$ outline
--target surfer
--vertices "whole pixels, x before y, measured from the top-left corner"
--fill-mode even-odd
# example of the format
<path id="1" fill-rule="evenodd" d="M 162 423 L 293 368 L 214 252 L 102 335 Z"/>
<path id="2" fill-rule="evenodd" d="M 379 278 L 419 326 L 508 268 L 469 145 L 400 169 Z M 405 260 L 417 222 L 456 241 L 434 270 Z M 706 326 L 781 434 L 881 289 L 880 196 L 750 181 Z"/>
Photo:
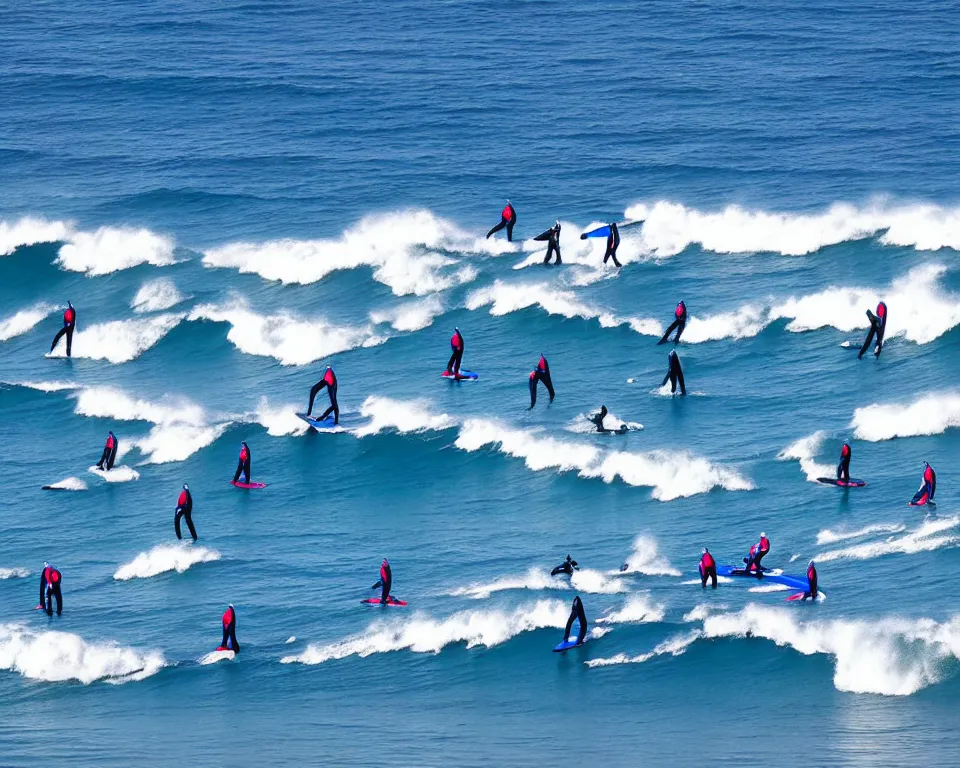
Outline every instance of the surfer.
<path id="1" fill-rule="evenodd" d="M 371 587 L 371 589 L 381 589 L 380 605 L 386 605 L 390 597 L 390 591 L 392 584 L 392 570 L 386 558 L 383 558 L 380 568 L 380 580 Z"/>
<path id="2" fill-rule="evenodd" d="M 509 199 L 506 204 L 501 213 L 501 219 L 500 223 L 496 225 L 487 233 L 486 238 L 488 239 L 494 234 L 502 229 L 506 228 L 508 242 L 512 242 L 512 235 L 514 226 L 517 220 L 517 214 Z"/>
<path id="3" fill-rule="evenodd" d="M 674 340 L 674 344 L 678 344 L 682 333 L 685 327 L 687 316 L 687 310 L 684 301 L 681 300 L 675 309 L 675 319 L 661 339 L 659 340 L 658 344 L 663 344 L 667 342 L 671 333 L 676 329 L 677 331 L 676 336 Z"/>
<path id="4" fill-rule="evenodd" d="M 52 600 L 56 599 L 56 612 L 59 617 L 62 612 L 62 594 L 61 590 L 62 580 L 62 573 L 45 561 L 43 565 L 40 582 L 40 595 L 37 609 L 45 610 L 48 616 L 52 616 Z"/>
<path id="5" fill-rule="evenodd" d="M 330 407 L 320 416 L 319 421 L 323 421 L 329 416 L 331 412 L 334 414 L 334 424 L 339 424 L 339 408 L 337 398 L 338 380 L 331 366 L 327 366 L 323 377 L 311 388 L 307 416 L 311 415 L 316 395 L 325 387 L 327 387 L 330 400 Z"/>
<path id="6" fill-rule="evenodd" d="M 867 335 L 858 355 L 858 359 L 861 359 L 870 346 L 876 335 L 876 344 L 875 357 L 879 358 L 882 350 L 884 336 L 887 319 L 887 306 L 882 300 L 877 306 L 876 315 L 868 309 L 866 313 L 870 322 L 870 327 Z"/>
<path id="7" fill-rule="evenodd" d="M 932 467 L 926 462 L 924 462 L 924 468 L 920 487 L 912 499 L 911 504 L 916 505 L 921 505 L 933 502 L 936 489 L 936 474 Z"/>
<path id="8" fill-rule="evenodd" d="M 192 496 L 186 483 L 185 483 L 179 496 L 175 513 L 175 530 L 178 540 L 182 540 L 180 521 L 184 518 L 194 542 L 197 540 L 197 536 L 194 525 L 192 521 L 192 506 L 193 508 Z"/>
<path id="9" fill-rule="evenodd" d="M 745 559 L 746 565 L 746 570 L 748 573 L 755 569 L 757 576 L 762 578 L 762 569 L 761 562 L 763 558 L 770 550 L 770 543 L 765 533 L 761 532 L 759 542 L 753 545 L 750 550 L 749 557 Z"/>
<path id="10" fill-rule="evenodd" d="M 109 431 L 101 457 L 96 466 L 98 469 L 108 471 L 113 468 L 117 456 L 118 442 L 113 432 Z"/>
<path id="11" fill-rule="evenodd" d="M 571 557 L 568 553 L 564 562 L 552 569 L 551 576 L 554 576 L 564 574 L 572 576 L 574 571 L 579 569 L 577 561 L 571 559 Z"/>
<path id="12" fill-rule="evenodd" d="M 236 635 L 236 627 L 237 621 L 236 612 L 233 604 L 229 604 L 227 609 L 222 616 L 222 639 L 221 644 L 217 649 L 218 651 L 227 650 L 232 650 L 235 654 L 240 652 L 240 647 Z"/>
<path id="13" fill-rule="evenodd" d="M 849 468 L 851 457 L 851 448 L 848 443 L 844 443 L 841 450 L 841 459 L 837 466 L 836 475 L 837 480 L 848 484 L 850 480 L 850 472 Z"/>
<path id="14" fill-rule="evenodd" d="M 815 601 L 818 594 L 818 576 L 814 561 L 810 559 L 806 573 L 808 581 L 808 589 L 801 598 L 801 602 L 805 602 L 809 598 Z"/>
<path id="15" fill-rule="evenodd" d="M 572 603 L 571 612 L 566 623 L 563 641 L 565 644 L 569 639 L 573 621 L 577 619 L 579 626 L 577 641 L 577 645 L 583 644 L 587 630 L 587 620 L 581 600 L 579 596 L 575 596 Z"/>
<path id="16" fill-rule="evenodd" d="M 607 263 L 608 259 L 612 258 L 613 262 L 618 269 L 622 266 L 617 259 L 616 252 L 620 244 L 620 237 L 618 228 L 616 223 L 609 224 L 609 233 L 607 237 L 606 248 L 603 260 L 603 264 Z"/>
<path id="17" fill-rule="evenodd" d="M 245 477 L 244 482 L 248 484 L 251 482 L 251 452 L 246 442 L 242 440 L 237 469 L 233 482 L 237 482 L 242 473 Z"/>
<path id="18" fill-rule="evenodd" d="M 553 254 L 556 253 L 556 264 L 562 263 L 559 241 L 561 226 L 559 221 L 556 221 L 554 226 L 535 238 L 534 239 L 540 241 L 548 241 L 547 250 L 543 264 L 549 264 Z"/>
<path id="19" fill-rule="evenodd" d="M 465 343 L 462 335 L 458 327 L 455 327 L 455 332 L 451 338 L 450 342 L 452 350 L 452 353 L 445 371 L 445 375 L 450 375 L 459 376 L 460 368 L 465 347 Z"/>
<path id="20" fill-rule="evenodd" d="M 609 413 L 605 405 L 601 405 L 600 411 L 587 417 L 590 422 L 596 425 L 597 433 L 608 433 L 615 432 L 618 434 L 622 434 L 628 431 L 627 425 L 622 423 L 615 429 L 610 429 L 605 426 L 605 420 Z"/>
<path id="21" fill-rule="evenodd" d="M 712 579 L 712 588 L 717 589 L 717 573 L 715 560 L 705 546 L 702 550 L 702 556 L 699 562 L 698 568 L 701 578 L 702 588 L 706 588 L 708 578 Z"/>
<path id="22" fill-rule="evenodd" d="M 668 356 L 668 371 L 662 382 L 661 387 L 665 385 L 669 379 L 671 386 L 671 393 L 675 394 L 679 385 L 681 395 L 685 397 L 685 382 L 680 362 L 675 350 L 671 350 Z"/>
<path id="23" fill-rule="evenodd" d="M 555 391 L 552 384 L 552 380 L 548 362 L 542 353 L 536 367 L 529 375 L 529 387 L 531 400 L 530 409 L 534 408 L 537 397 L 537 386 L 539 382 L 543 382 L 549 394 L 549 400 L 552 404 L 555 396 Z"/>
<path id="24" fill-rule="evenodd" d="M 72 340 L 76 322 L 76 311 L 73 307 L 71 302 L 68 300 L 68 308 L 64 311 L 63 318 L 63 326 L 60 331 L 56 334 L 50 348 L 50 353 L 52 353 L 60 339 L 65 333 L 67 338 L 66 345 L 66 351 L 67 357 L 71 357 L 72 351 Z"/>

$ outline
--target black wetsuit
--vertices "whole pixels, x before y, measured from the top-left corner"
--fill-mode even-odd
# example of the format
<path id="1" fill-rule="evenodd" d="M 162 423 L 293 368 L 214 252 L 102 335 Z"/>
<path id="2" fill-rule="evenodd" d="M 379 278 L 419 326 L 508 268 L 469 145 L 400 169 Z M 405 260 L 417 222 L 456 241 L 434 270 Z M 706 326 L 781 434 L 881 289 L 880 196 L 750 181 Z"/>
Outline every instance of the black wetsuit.
<path id="1" fill-rule="evenodd" d="M 606 406 L 601 406 L 600 411 L 589 418 L 590 421 L 596 425 L 598 432 L 605 433 L 610 431 L 604 425 L 604 420 L 608 413 Z"/>
<path id="2" fill-rule="evenodd" d="M 679 359 L 675 351 L 671 351 L 668 356 L 669 362 L 669 366 L 668 371 L 663 380 L 661 386 L 665 385 L 669 379 L 671 386 L 671 392 L 676 393 L 679 384 L 681 395 L 686 395 L 685 383 L 683 374 Z"/>
<path id="3" fill-rule="evenodd" d="M 849 468 L 852 452 L 848 444 L 844 444 L 841 453 L 841 459 L 837 466 L 836 474 L 837 480 L 849 482 L 850 478 L 850 473 Z"/>
<path id="4" fill-rule="evenodd" d="M 885 302 L 879 302 L 876 315 L 869 310 L 865 311 L 870 321 L 870 328 L 864 343 L 859 352 L 858 359 L 861 359 L 870 346 L 876 335 L 876 347 L 875 356 L 879 357 L 882 351 L 883 342 L 887 317 L 887 308 Z"/>
<path id="5" fill-rule="evenodd" d="M 610 232 L 607 239 L 606 250 L 603 259 L 605 265 L 611 257 L 616 267 L 621 267 L 621 264 L 617 261 L 616 252 L 620 244 L 620 237 L 618 228 L 615 222 L 610 224 Z"/>
<path id="6" fill-rule="evenodd" d="M 381 588 L 381 604 L 386 604 L 390 595 L 390 591 L 392 584 L 392 571 L 388 562 L 384 560 L 381 565 L 380 572 L 380 580 L 372 586 L 372 589 Z"/>
<path id="7" fill-rule="evenodd" d="M 113 468 L 116 459 L 118 447 L 118 442 L 112 431 L 108 436 L 102 455 L 96 466 L 102 470 L 109 470 Z"/>
<path id="8" fill-rule="evenodd" d="M 66 352 L 68 357 L 72 357 L 72 339 L 76 323 L 76 310 L 70 305 L 64 313 L 63 321 L 64 325 L 55 336 L 51 345 L 50 352 L 52 353 L 62 336 L 66 335 L 67 339 L 66 344 Z"/>
<path id="9" fill-rule="evenodd" d="M 188 489 L 183 489 L 178 500 L 178 505 L 175 512 L 175 530 L 178 540 L 182 540 L 180 521 L 183 517 L 195 542 L 197 539 L 197 534 L 192 519 L 192 496 Z"/>
<path id="10" fill-rule="evenodd" d="M 230 606 L 222 617 L 222 627 L 223 631 L 221 644 L 220 648 L 226 648 L 234 651 L 234 653 L 239 653 L 240 649 L 236 634 L 237 619 L 235 610 Z"/>
<path id="11" fill-rule="evenodd" d="M 536 403 L 537 393 L 536 393 L 538 382 L 543 382 L 548 391 L 550 403 L 554 401 L 555 395 L 555 391 L 553 385 L 548 363 L 542 355 L 536 367 L 529 377 L 529 386 L 531 401 L 530 408 L 532 409 Z"/>
<path id="12" fill-rule="evenodd" d="M 568 556 L 564 562 L 552 569 L 551 576 L 555 576 L 561 574 L 572 575 L 574 571 L 579 569 L 577 561 L 573 560 Z"/>
<path id="13" fill-rule="evenodd" d="M 717 589 L 717 576 L 716 563 L 713 557 L 708 553 L 703 553 L 698 567 L 701 579 L 702 588 L 706 588 L 708 578 L 712 580 L 712 588 Z"/>
<path id="14" fill-rule="evenodd" d="M 332 413 L 334 414 L 335 424 L 339 424 L 339 409 L 337 397 L 338 383 L 337 378 L 332 368 L 328 368 L 325 373 L 322 379 L 314 385 L 311 389 L 307 415 L 311 414 L 316 396 L 324 387 L 328 387 L 328 393 L 330 400 L 330 406 L 319 418 L 320 422 L 324 420 Z"/>
<path id="15" fill-rule="evenodd" d="M 496 225 L 487 233 L 486 238 L 490 237 L 497 232 L 506 228 L 508 241 L 512 242 L 512 235 L 514 226 L 517 220 L 517 215 L 513 206 L 508 202 L 507 206 L 502 211 L 500 223 Z"/>
<path id="16" fill-rule="evenodd" d="M 62 593 L 61 589 L 62 581 L 62 575 L 60 571 L 50 566 L 46 566 L 41 573 L 40 588 L 40 594 L 39 605 L 44 606 L 47 614 L 53 616 L 52 603 L 55 598 L 57 608 L 56 612 L 58 616 L 62 614 Z"/>
<path id="17" fill-rule="evenodd" d="M 573 600 L 571 612 L 565 627 L 564 642 L 568 641 L 574 619 L 578 620 L 579 626 L 577 644 L 582 644 L 586 636 L 588 624 L 580 597 L 576 596 Z"/>
<path id="18" fill-rule="evenodd" d="M 241 451 L 236 472 L 233 481 L 235 483 L 237 482 L 241 474 L 244 474 L 246 483 L 250 483 L 251 473 L 251 460 L 252 456 L 249 447 L 244 445 Z"/>
<path id="19" fill-rule="evenodd" d="M 465 346 L 465 343 L 461 332 L 457 329 L 451 340 L 452 353 L 446 368 L 446 373 L 451 373 L 455 375 L 459 373 Z"/>
<path id="20" fill-rule="evenodd" d="M 810 565 L 807 570 L 808 585 L 808 589 L 804 594 L 800 601 L 806 601 L 807 599 L 811 599 L 815 600 L 818 594 L 818 575 L 814 565 Z"/>
<path id="21" fill-rule="evenodd" d="M 675 310 L 675 320 L 668 328 L 663 337 L 659 340 L 658 344 L 663 344 L 667 342 L 675 328 L 677 332 L 673 343 L 678 344 L 682 333 L 685 327 L 687 316 L 687 312 L 684 301 L 680 301 Z"/>
<path id="22" fill-rule="evenodd" d="M 556 258 L 555 264 L 562 264 L 559 242 L 559 237 L 561 228 L 558 222 L 549 232 L 548 244 L 546 254 L 543 264 L 549 264 L 552 256 L 555 252 Z"/>

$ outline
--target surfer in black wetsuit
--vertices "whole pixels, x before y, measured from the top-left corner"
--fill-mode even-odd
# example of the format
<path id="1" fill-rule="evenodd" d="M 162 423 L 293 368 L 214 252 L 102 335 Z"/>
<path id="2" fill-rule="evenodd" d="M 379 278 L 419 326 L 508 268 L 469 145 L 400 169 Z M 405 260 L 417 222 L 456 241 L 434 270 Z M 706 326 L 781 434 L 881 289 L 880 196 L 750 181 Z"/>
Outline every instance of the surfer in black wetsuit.
<path id="1" fill-rule="evenodd" d="M 627 425 L 622 423 L 615 429 L 608 429 L 605 425 L 605 419 L 609 413 L 605 405 L 601 405 L 599 413 L 588 416 L 587 419 L 596 426 L 598 433 L 610 433 L 614 432 L 618 434 L 622 434 L 628 431 Z"/>
<path id="2" fill-rule="evenodd" d="M 62 336 L 66 335 L 66 351 L 67 357 L 72 357 L 72 340 L 76 322 L 76 310 L 72 307 L 72 303 L 68 301 L 68 306 L 63 315 L 63 326 L 60 331 L 56 334 L 50 348 L 50 353 L 52 353 Z"/>
<path id="3" fill-rule="evenodd" d="M 372 586 L 371 589 L 381 589 L 381 596 L 380 601 L 381 605 L 387 605 L 390 595 L 390 591 L 392 584 L 392 570 L 386 558 L 383 558 L 380 568 L 380 580 Z"/>
<path id="4" fill-rule="evenodd" d="M 543 382 L 549 394 L 549 400 L 552 404 L 555 396 L 555 391 L 552 384 L 552 380 L 548 363 L 542 353 L 536 367 L 529 375 L 529 387 L 531 400 L 530 409 L 534 408 L 537 397 L 537 388 L 538 382 Z"/>
<path id="5" fill-rule="evenodd" d="M 757 576 L 762 578 L 762 570 L 761 561 L 770 550 L 770 543 L 765 533 L 761 532 L 759 542 L 752 546 L 750 550 L 749 557 L 745 559 L 746 565 L 746 570 L 748 573 L 755 569 Z"/>
<path id="6" fill-rule="evenodd" d="M 701 579 L 702 586 L 705 590 L 708 578 L 712 580 L 712 588 L 717 589 L 717 573 L 715 560 L 705 546 L 702 550 L 702 556 L 699 562 L 698 567 Z"/>
<path id="7" fill-rule="evenodd" d="M 229 604 L 227 609 L 222 616 L 222 639 L 220 647 L 216 650 L 232 650 L 235 654 L 240 652 L 240 647 L 236 635 L 236 627 L 237 621 L 236 612 L 233 605 Z"/>
<path id="8" fill-rule="evenodd" d="M 98 469 L 108 471 L 113 468 L 116 458 L 118 446 L 118 442 L 112 431 L 109 431 L 107 439 L 100 459 L 96 465 Z"/>
<path id="9" fill-rule="evenodd" d="M 880 301 L 877 307 L 876 315 L 868 309 L 866 313 L 870 322 L 870 328 L 858 355 L 858 359 L 861 359 L 870 346 L 876 335 L 876 346 L 875 357 L 879 357 L 882 351 L 883 342 L 885 333 L 885 328 L 887 320 L 887 307 L 884 301 Z"/>
<path id="10" fill-rule="evenodd" d="M 569 617 L 566 623 L 563 642 L 568 642 L 572 626 L 574 619 L 578 620 L 579 627 L 577 641 L 577 645 L 583 644 L 587 631 L 587 620 L 581 600 L 579 596 L 575 596 L 573 600 L 571 612 Z"/>
<path id="11" fill-rule="evenodd" d="M 607 239 L 605 253 L 603 259 L 603 264 L 607 263 L 608 259 L 612 258 L 613 262 L 618 269 L 622 266 L 617 259 L 616 253 L 620 243 L 620 234 L 616 223 L 612 223 L 608 226 L 610 230 Z"/>
<path id="12" fill-rule="evenodd" d="M 836 475 L 837 480 L 842 482 L 849 483 L 850 479 L 850 472 L 849 467 L 851 459 L 851 448 L 848 443 L 844 443 L 841 450 L 841 459 L 837 466 Z"/>
<path id="13" fill-rule="evenodd" d="M 535 240 L 544 241 L 548 242 L 544 264 L 549 264 L 553 254 L 556 254 L 556 264 L 562 263 L 559 241 L 561 226 L 559 221 L 556 221 L 555 225 L 551 228 L 535 238 Z"/>
<path id="14" fill-rule="evenodd" d="M 555 576 L 561 574 L 572 575 L 575 570 L 580 570 L 577 561 L 571 559 L 571 557 L 568 553 L 564 562 L 552 569 L 551 576 Z"/>
<path id="15" fill-rule="evenodd" d="M 180 521 L 184 518 L 194 542 L 198 539 L 192 519 L 192 506 L 193 508 L 192 496 L 186 483 L 185 483 L 179 496 L 175 513 L 175 532 L 178 540 L 182 540 Z"/>
<path id="16" fill-rule="evenodd" d="M 59 617 L 62 613 L 62 575 L 60 571 L 51 566 L 48 562 L 44 562 L 40 582 L 40 597 L 37 609 L 45 610 L 48 616 L 52 616 L 52 601 L 56 601 L 56 612 Z"/>
<path id="17" fill-rule="evenodd" d="M 465 347 L 465 343 L 462 335 L 458 327 L 455 327 L 455 331 L 450 341 L 452 353 L 445 371 L 445 375 L 459 375 L 460 368 Z"/>
<path id="18" fill-rule="evenodd" d="M 810 559 L 806 573 L 808 581 L 808 589 L 801 598 L 801 602 L 805 602 L 808 598 L 815 601 L 818 594 L 818 576 L 814 561 Z"/>
<path id="19" fill-rule="evenodd" d="M 486 235 L 487 239 L 500 230 L 506 228 L 508 241 L 512 243 L 512 235 L 514 226 L 517 220 L 517 214 L 509 199 L 506 205 L 502 211 L 500 223 L 493 227 Z"/>
<path id="20" fill-rule="evenodd" d="M 242 440 L 241 445 L 241 450 L 239 456 L 237 469 L 233 481 L 235 484 L 243 473 L 245 477 L 244 482 L 248 484 L 251 482 L 251 452 L 246 442 Z"/>
<path id="21" fill-rule="evenodd" d="M 687 310 L 682 299 L 678 304 L 675 310 L 675 319 L 657 344 L 663 344 L 667 342 L 672 332 L 676 329 L 677 333 L 673 344 L 678 344 L 686 323 L 687 317 Z"/>
<path id="22" fill-rule="evenodd" d="M 334 414 L 334 423 L 339 424 L 339 408 L 337 398 L 338 380 L 331 366 L 327 366 L 324 374 L 321 380 L 316 383 L 311 389 L 310 394 L 307 416 L 311 415 L 316 395 L 325 387 L 327 387 L 330 400 L 330 407 L 319 417 L 319 421 L 323 421 L 329 416 L 331 412 Z"/>
<path id="23" fill-rule="evenodd" d="M 661 386 L 664 386 L 669 379 L 671 386 L 671 392 L 675 394 L 679 385 L 681 395 L 685 397 L 685 382 L 680 362 L 675 350 L 671 350 L 668 356 L 668 371 L 663 380 Z"/>

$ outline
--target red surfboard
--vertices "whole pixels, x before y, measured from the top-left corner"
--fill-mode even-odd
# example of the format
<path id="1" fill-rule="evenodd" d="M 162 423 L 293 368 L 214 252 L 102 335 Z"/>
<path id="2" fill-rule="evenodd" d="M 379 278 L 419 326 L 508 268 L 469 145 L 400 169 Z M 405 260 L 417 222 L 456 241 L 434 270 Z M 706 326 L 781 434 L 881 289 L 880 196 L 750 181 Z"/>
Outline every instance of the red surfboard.
<path id="1" fill-rule="evenodd" d="M 392 596 L 389 596 L 386 603 L 386 606 L 395 607 L 407 607 L 407 602 L 396 598 Z M 379 606 L 383 605 L 381 598 L 377 597 L 378 598 L 370 598 L 360 601 L 364 604 L 369 605 Z"/>
<path id="2" fill-rule="evenodd" d="M 266 487 L 268 485 L 265 483 L 261 483 L 257 482 L 251 483 L 247 483 L 236 481 L 232 481 L 231 484 L 236 487 L 246 489 L 261 489 Z"/>

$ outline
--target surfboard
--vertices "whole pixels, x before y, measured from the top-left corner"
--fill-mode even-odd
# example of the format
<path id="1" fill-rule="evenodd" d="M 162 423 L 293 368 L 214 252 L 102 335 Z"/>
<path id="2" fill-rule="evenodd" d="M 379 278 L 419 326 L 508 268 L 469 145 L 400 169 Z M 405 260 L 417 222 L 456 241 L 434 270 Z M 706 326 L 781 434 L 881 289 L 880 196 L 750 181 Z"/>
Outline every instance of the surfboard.
<path id="1" fill-rule="evenodd" d="M 851 487 L 862 487 L 866 485 L 866 482 L 860 479 L 852 478 L 848 481 L 843 481 L 833 478 L 825 477 L 821 477 L 816 480 L 822 484 L 833 485 L 846 488 Z"/>
<path id="2" fill-rule="evenodd" d="M 927 506 L 934 508 L 937 506 L 936 502 L 931 500 L 920 502 L 908 502 L 908 506 L 915 507 Z"/>
<path id="3" fill-rule="evenodd" d="M 553 648 L 553 652 L 564 652 L 572 648 L 579 647 L 585 644 L 589 638 L 584 638 L 583 643 L 578 643 L 576 638 L 572 638 L 560 643 Z"/>
<path id="4" fill-rule="evenodd" d="M 786 600 L 792 602 L 796 602 L 801 600 L 804 594 L 806 594 L 806 590 L 796 593 L 787 597 Z M 823 602 L 826 598 L 826 593 L 818 589 L 818 593 L 815 599 L 816 602 Z"/>
<path id="5" fill-rule="evenodd" d="M 474 372 L 461 369 L 458 374 L 449 373 L 445 371 L 441 373 L 442 377 L 448 380 L 455 381 L 473 381 L 478 379 L 478 374 Z"/>
<path id="6" fill-rule="evenodd" d="M 533 238 L 534 241 L 548 241 L 553 231 L 552 226 L 551 228 L 538 235 Z"/>
<path id="7" fill-rule="evenodd" d="M 392 596 L 389 596 L 385 606 L 390 607 L 407 607 L 407 602 L 396 598 Z M 377 597 L 378 598 L 370 598 L 362 600 L 361 603 L 366 605 L 379 606 L 383 605 L 381 598 Z"/>
<path id="8" fill-rule="evenodd" d="M 231 485 L 238 488 L 249 489 L 261 489 L 267 487 L 267 483 L 261 483 L 257 482 L 251 483 L 247 483 L 236 481 L 231 481 Z"/>
<path id="9" fill-rule="evenodd" d="M 336 424 L 333 416 L 328 416 L 325 420 L 320 420 L 312 416 L 309 416 L 304 413 L 296 413 L 296 415 L 310 425 L 316 432 L 333 433 L 346 431 L 340 425 Z"/>
<path id="10" fill-rule="evenodd" d="M 202 656 L 198 661 L 200 665 L 207 665 L 216 663 L 221 661 L 232 660 L 236 658 L 236 654 L 232 649 L 221 646 L 213 651 Z"/>
<path id="11" fill-rule="evenodd" d="M 588 238 L 593 238 L 608 237 L 610 232 L 610 225 L 605 225 L 586 232 L 585 232 L 580 235 L 580 239 L 584 240 Z"/>
<path id="12" fill-rule="evenodd" d="M 744 567 L 736 567 L 728 565 L 717 565 L 717 576 L 737 576 L 747 578 L 761 583 L 766 582 L 774 584 L 781 584 L 794 589 L 805 591 L 808 586 L 808 581 L 805 576 L 801 577 L 784 574 L 780 568 L 763 569 L 763 577 L 759 578 L 752 572 L 747 572 Z"/>

